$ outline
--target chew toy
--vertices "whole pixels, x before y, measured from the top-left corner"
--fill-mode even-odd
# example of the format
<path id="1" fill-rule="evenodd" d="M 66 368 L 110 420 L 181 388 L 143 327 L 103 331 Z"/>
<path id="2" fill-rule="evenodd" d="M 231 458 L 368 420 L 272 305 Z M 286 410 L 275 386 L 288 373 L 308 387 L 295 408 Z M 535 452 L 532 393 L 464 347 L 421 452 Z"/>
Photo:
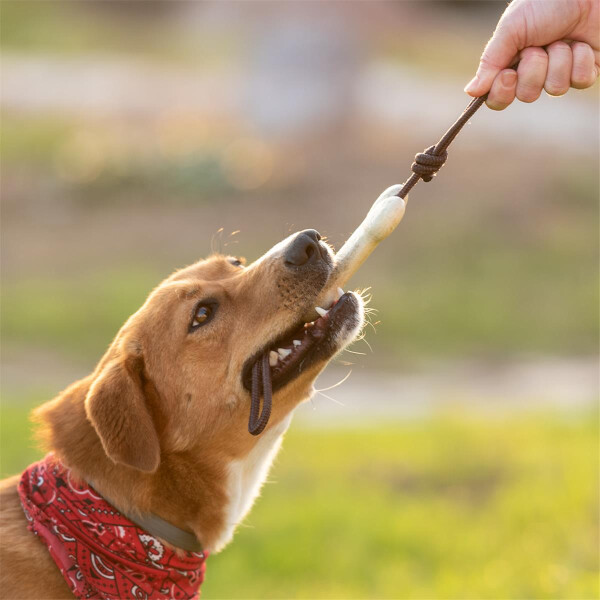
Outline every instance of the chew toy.
<path id="1" fill-rule="evenodd" d="M 409 192 L 419 180 L 430 181 L 445 162 L 448 155 L 446 150 L 462 128 L 486 100 L 487 95 L 472 100 L 461 115 L 440 140 L 437 144 L 416 155 L 411 168 L 413 173 L 405 183 L 394 185 L 385 190 L 377 199 L 362 222 L 337 253 L 335 267 L 326 288 L 317 301 L 317 306 L 323 306 L 331 296 L 331 291 L 339 287 L 344 288 L 345 284 L 360 267 L 381 241 L 389 236 L 403 218 L 406 206 L 406 198 Z"/>

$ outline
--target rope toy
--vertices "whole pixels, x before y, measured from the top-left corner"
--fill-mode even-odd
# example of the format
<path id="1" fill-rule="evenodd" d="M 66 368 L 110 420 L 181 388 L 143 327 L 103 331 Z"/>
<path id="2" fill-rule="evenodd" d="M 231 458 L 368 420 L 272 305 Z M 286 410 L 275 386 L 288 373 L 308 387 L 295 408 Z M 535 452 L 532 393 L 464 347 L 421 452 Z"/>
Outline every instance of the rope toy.
<path id="1" fill-rule="evenodd" d="M 401 192 L 396 195 L 404 200 L 409 192 L 421 178 L 426 182 L 431 181 L 438 171 L 444 164 L 448 156 L 447 149 L 463 127 L 468 121 L 483 104 L 487 98 L 487 94 L 472 100 L 455 123 L 451 126 L 440 140 L 435 145 L 430 147 L 422 153 L 417 154 L 411 168 L 413 175 L 403 184 Z"/>
<path id="2" fill-rule="evenodd" d="M 330 278 L 329 290 L 334 285 L 339 285 L 353 274 L 381 240 L 391 233 L 404 214 L 405 205 L 404 200 L 410 191 L 421 179 L 426 182 L 431 181 L 446 161 L 448 156 L 447 149 L 466 123 L 487 99 L 487 94 L 471 101 L 460 116 L 435 145 L 416 155 L 411 167 L 413 173 L 393 196 L 386 195 L 389 189 L 376 201 L 366 219 L 352 235 L 336 255 L 336 266 Z M 249 433 L 256 436 L 264 430 L 270 417 L 272 404 L 272 385 L 268 352 L 257 360 L 252 369 L 251 403 L 248 427 Z M 260 411 L 261 396 L 264 398 L 262 412 Z M 401 199 L 393 201 L 393 197 Z"/>
<path id="3" fill-rule="evenodd" d="M 448 155 L 446 150 L 443 154 L 438 155 L 434 154 L 435 146 L 431 146 L 422 153 L 418 153 L 415 157 L 415 161 L 411 166 L 411 170 L 416 174 L 420 176 L 423 181 L 427 182 L 431 181 L 446 160 Z"/>

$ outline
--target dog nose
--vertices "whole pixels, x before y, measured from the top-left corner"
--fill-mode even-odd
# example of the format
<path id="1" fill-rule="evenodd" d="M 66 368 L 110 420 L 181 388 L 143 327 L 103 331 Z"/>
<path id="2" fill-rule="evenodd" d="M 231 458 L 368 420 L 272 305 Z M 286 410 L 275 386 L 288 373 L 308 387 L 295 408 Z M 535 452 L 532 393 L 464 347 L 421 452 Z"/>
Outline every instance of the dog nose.
<path id="1" fill-rule="evenodd" d="M 294 239 L 289 245 L 284 255 L 285 264 L 296 266 L 303 266 L 321 260 L 322 258 L 319 246 L 320 235 L 316 230 L 308 229 L 298 233 Z"/>

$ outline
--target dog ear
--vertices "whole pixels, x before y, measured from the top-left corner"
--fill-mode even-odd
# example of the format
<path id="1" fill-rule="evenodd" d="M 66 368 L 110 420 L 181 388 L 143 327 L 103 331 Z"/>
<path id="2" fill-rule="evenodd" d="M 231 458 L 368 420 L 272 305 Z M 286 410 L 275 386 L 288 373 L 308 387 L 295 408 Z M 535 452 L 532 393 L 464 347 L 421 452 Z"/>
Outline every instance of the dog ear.
<path id="1" fill-rule="evenodd" d="M 93 382 L 87 394 L 85 401 L 86 415 L 94 427 L 109 458 L 116 462 L 150 473 L 156 471 L 160 462 L 160 446 L 157 432 L 144 395 L 143 372 L 144 366 L 142 357 L 131 355 L 108 362 Z"/>

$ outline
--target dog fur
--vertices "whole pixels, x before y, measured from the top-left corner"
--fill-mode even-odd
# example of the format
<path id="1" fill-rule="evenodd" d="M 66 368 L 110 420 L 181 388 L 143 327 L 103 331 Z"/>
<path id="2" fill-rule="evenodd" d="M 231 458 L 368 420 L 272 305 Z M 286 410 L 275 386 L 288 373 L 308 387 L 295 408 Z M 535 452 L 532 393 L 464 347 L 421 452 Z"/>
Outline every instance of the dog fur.
<path id="1" fill-rule="evenodd" d="M 54 399 L 35 410 L 34 417 L 43 446 L 52 452 L 81 479 L 94 482 L 94 487 L 125 512 L 151 512 L 196 535 L 207 551 L 218 552 L 228 543 L 253 504 L 297 406 L 311 395 L 314 380 L 334 354 L 355 338 L 364 323 L 361 299 L 353 293 L 351 309 L 329 334 L 326 344 L 300 374 L 274 391 L 271 420 L 263 433 L 256 438 L 248 433 L 249 394 L 240 376 L 250 360 L 301 320 L 327 285 L 334 261 L 330 248 L 319 241 L 319 263 L 294 268 L 285 262 L 285 252 L 297 237 L 292 235 L 247 268 L 231 257 L 215 255 L 178 271 L 154 289 L 142 307 L 127 320 L 92 374 L 71 385 Z M 69 598 L 73 597 L 44 545 L 28 530 L 16 489 L 19 475 L 0 483 L 0 592 L 4 598 Z M 190 318 L 202 298 L 218 299 L 218 312 L 210 324 L 190 333 Z"/>

